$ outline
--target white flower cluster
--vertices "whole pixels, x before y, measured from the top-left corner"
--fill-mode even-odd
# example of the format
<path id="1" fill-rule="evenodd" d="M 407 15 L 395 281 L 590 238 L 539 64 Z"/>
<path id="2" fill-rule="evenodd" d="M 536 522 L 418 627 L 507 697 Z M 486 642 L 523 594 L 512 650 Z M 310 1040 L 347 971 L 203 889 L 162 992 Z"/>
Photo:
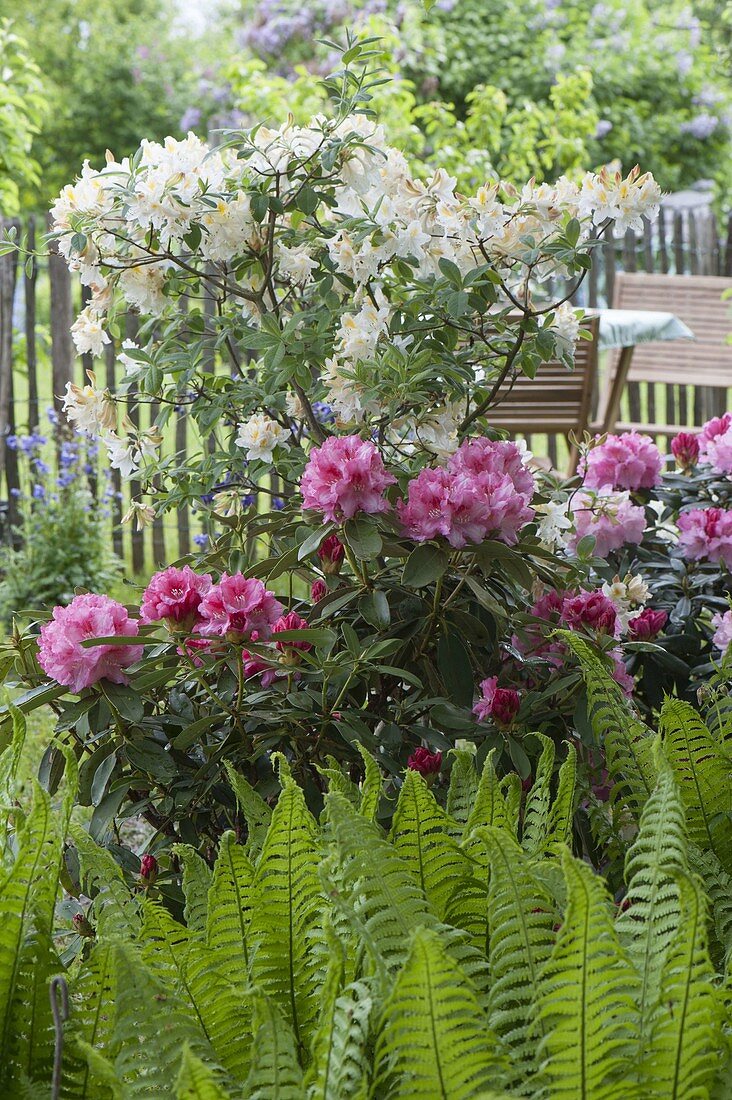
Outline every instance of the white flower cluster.
<path id="1" fill-rule="evenodd" d="M 617 574 L 611 582 L 605 582 L 602 587 L 603 594 L 615 605 L 621 630 L 624 635 L 627 631 L 629 620 L 638 614 L 643 608 L 650 597 L 650 591 L 641 574 L 627 574 L 623 580 Z"/>
<path id="2" fill-rule="evenodd" d="M 98 356 L 109 341 L 104 324 L 117 299 L 146 316 L 158 317 L 175 304 L 172 276 L 209 279 L 224 314 L 255 323 L 273 309 L 296 325 L 323 310 L 319 400 L 330 406 L 338 422 L 354 422 L 380 412 L 353 373 L 363 364 L 375 364 L 392 346 L 405 350 L 414 338 L 394 322 L 408 301 L 411 281 L 443 277 L 445 260 L 464 278 L 479 268 L 492 267 L 499 285 L 499 305 L 517 296 L 530 303 L 531 286 L 559 270 L 552 245 L 575 218 L 574 238 L 581 244 L 609 220 L 622 232 L 656 210 L 661 192 L 652 177 L 633 170 L 626 178 L 605 169 L 575 182 L 564 177 L 552 185 L 488 183 L 468 197 L 456 192 L 456 181 L 440 168 L 427 180 L 414 179 L 403 153 L 388 145 L 382 128 L 364 116 L 353 115 L 339 121 L 317 116 L 306 126 L 258 127 L 237 148 L 213 149 L 192 134 L 180 141 L 143 142 L 135 156 L 117 163 L 110 153 L 100 172 L 85 164 L 78 182 L 65 188 L 51 210 L 60 251 L 93 294 L 72 328 L 77 351 Z M 454 418 L 436 403 L 410 429 L 438 454 L 448 453 L 456 439 Z M 268 461 L 274 447 L 283 444 L 282 427 L 263 415 L 240 427 L 237 443 L 251 456 Z M 559 306 L 550 325 L 559 354 L 571 359 L 580 321 L 573 308 Z M 113 460 L 122 469 L 134 468 L 152 444 L 138 436 L 112 444 Z"/>
<path id="3" fill-rule="evenodd" d="M 92 371 L 88 371 L 89 384 L 82 388 L 72 383 L 67 384 L 62 408 L 68 420 L 79 430 L 94 438 L 99 438 L 107 448 L 111 469 L 118 469 L 124 478 L 128 479 L 138 474 L 145 458 L 156 458 L 162 437 L 155 427 L 140 431 L 127 418 L 122 422 L 126 433 L 122 438 L 118 433 L 117 412 L 114 400 L 109 391 L 97 389 L 96 378 Z"/>

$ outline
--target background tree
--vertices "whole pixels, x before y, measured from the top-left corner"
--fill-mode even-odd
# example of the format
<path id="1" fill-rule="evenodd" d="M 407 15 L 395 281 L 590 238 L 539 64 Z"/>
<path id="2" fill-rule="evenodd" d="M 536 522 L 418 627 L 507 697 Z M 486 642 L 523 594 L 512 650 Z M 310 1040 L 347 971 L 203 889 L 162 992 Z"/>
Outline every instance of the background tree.
<path id="1" fill-rule="evenodd" d="M 0 27 L 0 215 L 12 216 L 18 213 L 20 184 L 37 185 L 39 180 L 37 166 L 30 153 L 34 137 L 39 131 L 44 114 L 45 105 L 39 69 L 29 58 L 27 44 L 14 32 L 9 21 L 2 20 Z"/>

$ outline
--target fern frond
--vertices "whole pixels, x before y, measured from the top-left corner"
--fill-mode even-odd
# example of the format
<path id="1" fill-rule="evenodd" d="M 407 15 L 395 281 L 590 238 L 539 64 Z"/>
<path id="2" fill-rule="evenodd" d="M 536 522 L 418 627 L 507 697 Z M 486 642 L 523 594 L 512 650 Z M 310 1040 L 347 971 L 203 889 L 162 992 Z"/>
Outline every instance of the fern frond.
<path id="1" fill-rule="evenodd" d="M 249 966 L 247 939 L 252 907 L 252 894 L 254 878 L 254 869 L 242 847 L 237 844 L 233 831 L 226 831 L 221 838 L 208 897 L 207 944 L 227 961 L 231 980 L 247 974 Z"/>
<path id="2" fill-rule="evenodd" d="M 256 868 L 252 891 L 252 911 L 249 932 L 252 980 L 275 1002 L 293 1027 L 298 1045 L 305 1047 L 315 1024 L 318 1008 L 316 992 L 320 980 L 317 938 L 321 926 L 320 913 L 324 905 L 318 869 L 322 856 L 317 825 L 307 808 L 302 790 L 281 770 L 283 785 Z"/>
<path id="3" fill-rule="evenodd" d="M 557 791 L 550 810 L 548 826 L 547 847 L 569 844 L 571 840 L 574 815 L 576 807 L 576 776 L 577 772 L 576 755 L 576 749 L 571 743 L 567 743 L 567 757 L 559 768 Z"/>
<path id="4" fill-rule="evenodd" d="M 444 948 L 434 932 L 422 928 L 414 934 L 409 953 L 398 975 L 381 1017 L 375 1055 L 375 1076 L 373 1096 L 389 1096 L 391 1100 L 473 1100 L 501 1080 L 505 1071 L 505 1060 L 498 1037 L 492 1033 L 470 980 Z"/>
<path id="5" fill-rule="evenodd" d="M 373 1005 L 372 991 L 369 984 L 363 980 L 345 984 L 345 961 L 343 949 L 332 943 L 327 975 L 321 994 L 321 1013 L 319 1025 L 312 1042 L 310 1066 L 304 1082 L 309 1100 L 353 1100 L 361 1093 L 365 1093 L 369 1077 L 369 1060 L 367 1051 L 370 1017 Z"/>
<path id="6" fill-rule="evenodd" d="M 655 776 L 653 764 L 651 731 L 632 711 L 619 686 L 614 680 L 598 655 L 585 640 L 573 631 L 558 631 L 558 635 L 577 656 L 587 689 L 589 713 L 595 735 L 605 754 L 608 769 L 615 783 L 612 795 L 613 801 L 620 799 L 627 804 L 637 819 L 655 784 Z"/>
<path id="7" fill-rule="evenodd" d="M 461 836 L 469 818 L 474 805 L 478 789 L 478 777 L 475 765 L 474 753 L 464 749 L 453 749 L 450 753 L 452 761 L 447 799 L 447 813 L 454 823 L 453 829 L 456 836 Z"/>
<path id="8" fill-rule="evenodd" d="M 491 1025 L 505 1041 L 512 1063 L 520 1071 L 513 1084 L 529 1088 L 536 1055 L 536 1037 L 545 1034 L 541 1020 L 532 1021 L 540 985 L 539 976 L 551 953 L 555 940 L 554 926 L 557 919 L 555 906 L 542 884 L 533 874 L 528 859 L 516 841 L 501 829 L 486 827 L 477 833 L 486 847 L 490 863 L 490 873 L 487 908 L 488 916 L 488 957 L 491 980 L 489 1011 Z"/>
<path id="9" fill-rule="evenodd" d="M 12 739 L 0 755 L 0 868 L 1 870 L 10 826 L 14 818 L 20 818 L 16 803 L 17 790 L 16 786 L 19 767 L 21 762 L 26 735 L 26 720 L 22 712 L 10 704 L 9 709 L 12 719 Z"/>
<path id="10" fill-rule="evenodd" d="M 59 859 L 60 839 L 53 825 L 49 795 L 35 782 L 33 805 L 21 832 L 18 854 L 12 867 L 0 883 L 0 1083 L 6 1082 L 12 1066 L 13 1026 L 16 1021 L 14 1006 L 20 991 L 24 942 L 31 929 L 31 923 L 39 894 L 45 910 L 50 889 L 55 895 L 55 881 L 50 888 L 47 880 L 55 874 Z"/>
<path id="11" fill-rule="evenodd" d="M 538 1012 L 546 1033 L 539 1049 L 542 1076 L 547 1079 L 552 1100 L 578 1100 L 581 1096 L 598 1100 L 639 1100 L 635 1085 L 623 1072 L 626 1066 L 630 1040 L 637 1023 L 634 995 L 637 979 L 615 933 L 610 913 L 610 903 L 602 883 L 587 865 L 574 859 L 566 849 L 562 852 L 562 863 L 568 890 L 567 911 L 553 950 L 539 977 Z"/>
<path id="12" fill-rule="evenodd" d="M 55 1037 L 54 1025 L 48 991 L 51 978 L 64 970 L 54 946 L 49 930 L 33 927 L 26 935 L 20 951 L 10 1022 L 10 1034 L 2 1071 L 6 1085 L 6 1095 L 12 1096 L 21 1081 L 34 1082 L 47 1087 L 51 1079 L 54 1055 Z"/>
<path id="13" fill-rule="evenodd" d="M 129 890 L 119 866 L 108 852 L 95 843 L 84 829 L 72 822 L 68 829 L 78 853 L 86 894 L 94 898 L 94 910 L 100 934 L 114 934 L 129 940 L 136 939 L 141 923 L 141 916 L 138 903 Z"/>
<path id="14" fill-rule="evenodd" d="M 724 1009 L 714 982 L 714 972 L 708 955 L 706 927 L 706 905 L 697 881 L 689 875 L 679 874 L 678 883 L 681 898 L 682 918 L 677 936 L 671 948 L 664 967 L 661 983 L 659 1011 L 656 1015 L 650 1047 L 641 1067 L 643 1096 L 660 1100 L 686 1100 L 707 1098 L 719 1065 Z"/>
<path id="15" fill-rule="evenodd" d="M 361 799 L 361 793 L 358 787 L 345 772 L 345 768 L 331 755 L 326 757 L 326 766 L 317 766 L 318 773 L 328 780 L 328 789 L 338 791 L 351 802 L 354 806 L 358 807 Z"/>
<path id="16" fill-rule="evenodd" d="M 702 848 L 710 849 L 728 871 L 732 869 L 732 824 L 728 816 L 732 811 L 732 772 L 726 754 L 722 752 L 699 715 L 691 705 L 681 700 L 667 698 L 661 710 L 660 725 L 664 753 L 674 771 L 686 812 L 687 825 L 690 840 Z"/>
<path id="17" fill-rule="evenodd" d="M 356 742 L 356 747 L 363 760 L 365 772 L 361 790 L 361 796 L 359 808 L 362 815 L 369 821 L 375 821 L 383 791 L 383 781 L 382 774 L 377 762 L 360 742 Z"/>
<path id="18" fill-rule="evenodd" d="M 291 1028 L 273 1002 L 261 994 L 255 997 L 252 1054 L 252 1067 L 247 1083 L 245 1095 L 248 1100 L 306 1100 L 301 1068 L 298 1061 L 295 1037 Z"/>
<path id="19" fill-rule="evenodd" d="M 233 1095 L 224 1089 L 219 1082 L 216 1073 L 191 1051 L 187 1044 L 183 1049 L 180 1069 L 175 1088 L 175 1094 L 176 1100 L 233 1100 Z"/>
<path id="20" fill-rule="evenodd" d="M 546 849 L 549 826 L 551 799 L 551 784 L 553 775 L 555 752 L 554 742 L 543 734 L 535 732 L 534 736 L 542 745 L 542 751 L 536 769 L 534 781 L 527 795 L 522 829 L 521 846 L 529 855 L 536 856 Z"/>
<path id="21" fill-rule="evenodd" d="M 436 927 L 437 921 L 407 865 L 377 826 L 367 821 L 338 793 L 330 793 L 326 796 L 329 818 L 333 826 L 342 877 L 340 886 L 347 894 L 352 924 L 362 936 L 376 963 L 389 971 L 399 965 L 405 957 L 411 931 L 418 926 Z"/>
<path id="22" fill-rule="evenodd" d="M 645 1050 L 655 1015 L 666 1008 L 658 1004 L 661 977 L 668 952 L 677 932 L 681 915 L 677 875 L 687 869 L 684 811 L 671 767 L 661 758 L 657 784 L 642 813 L 639 831 L 626 857 L 625 878 L 628 885 L 624 908 L 616 920 L 616 931 L 638 973 L 639 980 L 638 1001 L 639 1021 L 637 1041 L 639 1055 Z"/>
<path id="23" fill-rule="evenodd" d="M 211 885 L 212 873 L 210 868 L 195 849 L 185 844 L 176 844 L 173 848 L 174 853 L 181 861 L 183 866 L 182 885 L 185 899 L 184 918 L 189 932 L 199 935 L 205 935 L 207 926 L 208 893 Z"/>
<path id="24" fill-rule="evenodd" d="M 508 809 L 495 768 L 494 760 L 497 754 L 497 749 L 491 749 L 486 757 L 476 792 L 467 820 L 465 829 L 466 847 L 469 847 L 468 840 L 480 827 L 489 826 L 510 830 Z"/>
<path id="25" fill-rule="evenodd" d="M 444 918 L 447 907 L 461 880 L 470 874 L 470 863 L 449 831 L 449 818 L 438 804 L 422 776 L 412 769 L 407 769 L 395 810 L 389 839 L 397 852 L 402 858 L 439 919 Z"/>
<path id="26" fill-rule="evenodd" d="M 714 854 L 707 850 L 703 850 L 694 845 L 689 845 L 689 864 L 703 881 L 705 892 L 712 906 L 714 926 L 716 955 L 719 956 L 721 967 L 726 968 L 732 955 L 732 876 L 728 875 Z"/>
<path id="27" fill-rule="evenodd" d="M 169 985 L 163 983 L 150 972 L 132 946 L 117 945 L 115 951 L 116 982 L 114 1044 L 116 1051 L 115 1070 L 122 1084 L 126 1100 L 167 1094 L 179 1071 L 183 1046 L 187 1043 L 192 1051 L 212 1065 L 216 1064 L 212 1051 L 190 1010 Z"/>
<path id="28" fill-rule="evenodd" d="M 93 1049 L 101 1057 L 109 1050 L 112 1039 L 114 1019 L 115 963 L 115 944 L 113 938 L 106 936 L 96 942 L 88 958 L 71 983 L 70 998 L 72 1009 L 68 1032 L 69 1048 L 63 1060 L 62 1096 L 79 1100 L 105 1100 L 110 1091 L 109 1072 L 114 1076 L 113 1066 L 108 1062 L 101 1077 L 95 1070 L 96 1061 L 89 1058 L 88 1050 Z M 117 1089 L 122 1088 L 114 1077 Z"/>
<path id="29" fill-rule="evenodd" d="M 499 789 L 503 796 L 506 808 L 506 828 L 514 835 L 518 836 L 521 803 L 522 797 L 522 786 L 520 778 L 515 772 L 511 772 L 499 781 Z"/>
<path id="30" fill-rule="evenodd" d="M 224 761 L 225 770 L 230 784 L 234 792 L 239 810 L 244 817 L 247 824 L 248 834 L 246 848 L 250 858 L 254 859 L 260 850 L 271 821 L 272 811 L 270 807 L 246 779 L 234 770 L 230 762 Z"/>
<path id="31" fill-rule="evenodd" d="M 89 1100 L 124 1100 L 122 1084 L 111 1061 L 91 1044 L 83 1040 L 79 1040 L 76 1045 L 76 1051 L 87 1063 L 89 1074 L 89 1079 L 94 1082 L 94 1091 L 88 1093 Z M 66 1094 L 62 1093 L 65 1100 Z"/>

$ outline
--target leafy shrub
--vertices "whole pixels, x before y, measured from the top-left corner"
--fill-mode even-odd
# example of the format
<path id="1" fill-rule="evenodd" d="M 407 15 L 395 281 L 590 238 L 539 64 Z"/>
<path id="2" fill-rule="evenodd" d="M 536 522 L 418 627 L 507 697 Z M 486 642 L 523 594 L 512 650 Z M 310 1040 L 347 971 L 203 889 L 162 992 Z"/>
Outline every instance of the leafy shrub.
<path id="1" fill-rule="evenodd" d="M 515 775 L 498 778 L 491 753 L 478 775 L 469 752 L 456 753 L 446 811 L 437 803 L 429 786 L 414 770 L 404 776 L 388 834 L 379 824 L 382 779 L 373 760 L 360 787 L 334 766 L 320 822 L 311 815 L 282 755 L 275 756 L 281 790 L 273 809 L 240 776 L 229 772 L 246 822 L 242 844 L 233 831 L 223 836 L 212 867 L 186 845 L 129 861 L 126 873 L 67 816 L 76 781 L 72 755 L 65 752 L 67 775 L 63 811 L 51 816 L 48 794 L 36 784 L 33 806 L 25 819 L 14 811 L 18 843 L 5 847 L 0 946 L 0 1061 L 5 1089 L 47 1088 L 55 1045 L 46 983 L 62 970 L 70 987 L 70 1018 L 64 1029 L 63 1096 L 170 1096 L 391 1097 L 638 1096 L 661 1098 L 722 1095 L 730 1064 L 724 1031 L 727 1014 L 720 983 L 730 945 L 729 730 L 708 728 L 691 706 L 670 699 L 661 716 L 660 737 L 630 726 L 615 684 L 594 676 L 592 687 L 612 773 L 621 781 L 612 798 L 625 817 L 625 872 L 613 901 L 600 875 L 570 853 L 573 813 L 578 797 L 573 748 L 555 778 L 553 744 L 545 738 L 536 781 L 524 797 Z M 80 899 L 62 966 L 52 943 L 52 912 L 66 831 L 76 853 L 65 860 L 64 883 Z M 23 741 L 23 721 L 16 712 L 14 742 L 2 758 L 4 804 L 14 797 L 14 774 Z"/>
<path id="2" fill-rule="evenodd" d="M 100 473 L 96 460 L 97 448 L 80 437 L 62 436 L 51 441 L 56 448 L 55 457 L 51 457 L 47 439 L 37 432 L 31 436 L 9 438 L 8 444 L 18 451 L 25 490 L 19 498 L 21 523 L 15 534 L 19 542 L 18 548 L 3 547 L 0 556 L 0 619 L 7 627 L 16 613 L 30 609 L 41 610 L 69 602 L 78 589 L 105 590 L 118 579 L 121 564 L 109 550 L 111 486 L 105 472 L 106 491 L 96 489 L 96 480 Z"/>

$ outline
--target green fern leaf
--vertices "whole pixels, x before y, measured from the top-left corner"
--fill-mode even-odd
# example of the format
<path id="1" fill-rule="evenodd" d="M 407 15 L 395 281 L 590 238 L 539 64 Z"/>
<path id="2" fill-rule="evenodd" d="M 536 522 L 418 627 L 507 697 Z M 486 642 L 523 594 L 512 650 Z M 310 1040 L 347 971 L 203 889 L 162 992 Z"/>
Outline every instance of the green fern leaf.
<path id="1" fill-rule="evenodd" d="M 319 1026 L 312 1043 L 310 1066 L 304 1082 L 309 1100 L 353 1100 L 366 1090 L 369 1074 L 369 1060 L 367 1050 L 370 1017 L 373 1004 L 372 992 L 369 984 L 362 979 L 345 985 L 345 961 L 343 949 L 336 943 L 332 943 L 328 969 L 321 996 L 321 1014 Z"/>
<path id="2" fill-rule="evenodd" d="M 567 742 L 567 756 L 560 768 L 558 776 L 557 792 L 551 807 L 548 825 L 547 847 L 569 844 L 571 840 L 573 822 L 576 805 L 576 780 L 577 768 L 575 747 Z"/>
<path id="3" fill-rule="evenodd" d="M 475 797 L 467 819 L 464 846 L 470 849 L 470 838 L 480 827 L 491 826 L 510 830 L 508 809 L 495 768 L 494 762 L 498 750 L 492 749 L 486 757 Z M 479 842 L 477 847 L 483 849 Z"/>
<path id="4" fill-rule="evenodd" d="M 660 1001 L 649 1051 L 642 1065 L 643 1096 L 651 1100 L 707 1100 L 718 1068 L 724 1010 L 714 983 L 715 975 L 708 955 L 706 926 L 707 918 L 705 901 L 696 880 L 690 876 L 679 874 L 678 881 L 681 899 L 682 917 L 679 932 L 667 958 L 661 982 Z"/>
<path id="5" fill-rule="evenodd" d="M 383 780 L 381 771 L 376 761 L 360 742 L 356 742 L 356 747 L 363 760 L 365 772 L 361 790 L 360 812 L 368 821 L 375 821 L 383 791 Z"/>
<path id="6" fill-rule="evenodd" d="M 259 853 L 271 821 L 272 811 L 270 807 L 245 778 L 237 773 L 230 762 L 224 761 L 225 770 L 231 786 L 234 792 L 239 810 L 246 820 L 248 832 L 246 849 L 251 859 Z"/>
<path id="7" fill-rule="evenodd" d="M 677 699 L 668 698 L 664 703 L 661 713 L 660 724 L 664 753 L 674 772 L 686 810 L 686 818 L 690 840 L 702 848 L 709 848 L 728 871 L 732 869 L 732 824 L 728 816 L 732 811 L 732 772 L 725 754 L 721 752 L 715 740 L 698 714 L 690 704 Z"/>
<path id="8" fill-rule="evenodd" d="M 86 884 L 85 893 L 94 897 L 94 911 L 98 924 L 99 933 L 119 935 L 122 939 L 135 940 L 140 928 L 141 918 L 138 902 L 131 894 L 119 866 L 108 852 L 96 844 L 84 829 L 72 822 L 69 831 L 79 856 L 82 878 Z"/>
<path id="9" fill-rule="evenodd" d="M 549 825 L 551 801 L 551 783 L 553 775 L 555 752 L 554 741 L 542 734 L 537 732 L 534 736 L 542 745 L 542 751 L 537 766 L 534 782 L 527 795 L 524 814 L 521 843 L 524 850 L 530 855 L 536 856 L 545 850 L 549 835 Z"/>
<path id="10" fill-rule="evenodd" d="M 254 1018 L 252 1052 L 252 1066 L 245 1093 L 247 1100 L 305 1100 L 305 1093 L 300 1065 L 298 1061 L 295 1038 L 292 1029 L 273 1002 L 259 994 L 254 1000 Z"/>
<path id="11" fill-rule="evenodd" d="M 113 937 L 106 937 L 96 942 L 88 958 L 71 983 L 70 996 L 73 1009 L 68 1027 L 69 1051 L 64 1055 L 62 1096 L 79 1100 L 105 1100 L 113 1093 L 109 1081 L 109 1072 L 113 1075 L 118 1091 L 121 1087 L 115 1078 L 113 1066 L 109 1062 L 101 1077 L 95 1070 L 95 1061 L 88 1056 L 89 1048 L 99 1053 L 99 1057 L 109 1050 L 113 1034 L 115 981 L 114 972 L 116 946 Z"/>
<path id="12" fill-rule="evenodd" d="M 51 978 L 64 971 L 56 951 L 49 931 L 30 928 L 20 950 L 10 1024 L 10 1038 L 2 1070 L 6 1083 L 6 1095 L 13 1096 L 13 1090 L 21 1081 L 34 1082 L 48 1086 L 51 1079 L 54 1055 L 55 1037 L 54 1025 L 48 991 Z"/>
<path id="13" fill-rule="evenodd" d="M 450 753 L 452 761 L 447 799 L 447 813 L 454 823 L 453 830 L 456 836 L 461 836 L 468 821 L 477 796 L 478 786 L 478 776 L 476 770 L 474 753 L 464 749 L 453 749 Z"/>
<path id="14" fill-rule="evenodd" d="M 680 901 L 676 875 L 687 868 L 684 811 L 671 768 L 661 758 L 658 782 L 643 811 L 637 836 L 627 855 L 625 877 L 628 884 L 624 908 L 616 919 L 616 931 L 639 975 L 638 1009 L 639 1019 L 637 1042 L 639 1055 L 645 1051 L 655 1015 L 666 1008 L 658 1005 L 661 977 L 668 952 L 676 935 L 680 919 Z"/>
<path id="15" fill-rule="evenodd" d="M 251 1014 L 249 1002 L 243 991 L 245 972 L 240 970 L 238 988 L 227 978 L 227 961 L 220 954 L 203 945 L 200 938 L 174 920 L 163 905 L 147 901 L 144 911 L 142 959 L 153 976 L 162 984 L 173 991 L 185 1006 L 190 1017 L 196 1021 L 219 1062 L 233 1077 L 243 1083 L 249 1070 L 248 1045 L 240 1039 L 247 1029 Z"/>
<path id="16" fill-rule="evenodd" d="M 707 896 L 713 907 L 714 930 L 716 941 L 715 946 L 722 970 L 726 968 L 732 955 L 732 876 L 728 875 L 712 852 L 702 850 L 694 845 L 689 845 L 689 864 L 702 879 Z"/>
<path id="17" fill-rule="evenodd" d="M 538 1012 L 546 1033 L 538 1051 L 543 1075 L 549 1082 L 551 1100 L 639 1100 L 635 1084 L 626 1073 L 630 1038 L 638 1023 L 633 994 L 638 984 L 634 972 L 616 937 L 610 913 L 610 905 L 602 883 L 587 865 L 572 858 L 566 848 L 561 855 L 568 891 L 567 911 L 553 950 L 539 977 Z"/>
<path id="18" fill-rule="evenodd" d="M 502 1079 L 506 1065 L 499 1038 L 492 1033 L 471 982 L 445 949 L 434 932 L 422 928 L 414 934 L 409 953 L 396 978 L 392 992 L 384 1007 L 376 1045 L 373 1096 L 389 1096 L 390 1100 L 474 1100 Z"/>
<path id="19" fill-rule="evenodd" d="M 9 710 L 12 717 L 12 740 L 0 755 L 0 868 L 2 867 L 10 826 L 14 819 L 19 817 L 17 806 L 17 776 L 22 759 L 26 736 L 26 724 L 25 715 L 11 704 Z"/>
<path id="20" fill-rule="evenodd" d="M 78 1040 L 75 1048 L 80 1057 L 85 1058 L 89 1071 L 89 1079 L 94 1082 L 94 1090 L 88 1093 L 89 1100 L 127 1100 L 115 1068 L 108 1058 L 97 1050 L 93 1045 L 83 1040 Z M 65 1100 L 67 1095 L 75 1097 L 75 1093 L 62 1093 Z"/>
<path id="21" fill-rule="evenodd" d="M 653 765 L 651 731 L 631 710 L 619 686 L 614 680 L 598 655 L 584 639 L 573 631 L 558 631 L 558 635 L 578 657 L 586 685 L 591 722 L 596 737 L 605 754 L 608 769 L 615 783 L 612 795 L 613 801 L 621 800 L 627 804 L 637 819 L 655 784 L 655 777 Z"/>
<path id="22" fill-rule="evenodd" d="M 317 825 L 307 808 L 302 790 L 281 770 L 283 785 L 256 869 L 252 890 L 252 913 L 249 931 L 252 980 L 277 1004 L 293 1027 L 298 1045 L 305 1049 L 318 1016 L 317 989 L 319 983 L 318 932 L 322 922 L 320 916 L 324 903 L 318 871 L 322 856 Z"/>
<path id="23" fill-rule="evenodd" d="M 358 807 L 361 799 L 361 793 L 358 787 L 345 772 L 345 768 L 330 754 L 326 759 L 327 767 L 317 766 L 318 773 L 328 780 L 328 789 L 340 791 L 354 806 Z"/>
<path id="24" fill-rule="evenodd" d="M 543 1036 L 545 1031 L 541 1020 L 532 1021 L 540 985 L 539 976 L 551 953 L 555 940 L 554 926 L 557 919 L 555 907 L 548 893 L 533 873 L 526 856 L 516 841 L 503 830 L 487 827 L 480 830 L 478 835 L 485 844 L 490 863 L 490 876 L 488 894 L 488 956 L 491 979 L 489 1010 L 491 1025 L 506 1042 L 513 1063 L 522 1073 L 513 1084 L 528 1088 L 532 1067 L 535 1071 L 536 1035 Z"/>
<path id="25" fill-rule="evenodd" d="M 161 982 L 144 964 L 135 949 L 127 945 L 117 945 L 115 953 L 116 983 L 114 1045 L 117 1051 L 115 1070 L 122 1084 L 126 1100 L 135 1100 L 139 1097 L 166 1096 L 179 1071 L 183 1046 L 187 1043 L 193 1053 L 215 1066 L 215 1060 L 197 1021 L 172 987 Z"/>
<path id="26" fill-rule="evenodd" d="M 207 926 L 207 917 L 208 895 L 212 879 L 212 872 L 198 852 L 189 845 L 178 844 L 173 847 L 174 854 L 180 858 L 183 866 L 182 885 L 185 898 L 184 918 L 189 931 L 198 935 L 205 935 Z"/>
<path id="27" fill-rule="evenodd" d="M 232 1095 L 221 1086 L 214 1071 L 192 1052 L 186 1044 L 183 1049 L 180 1071 L 176 1083 L 176 1100 L 232 1100 Z"/>
<path id="28" fill-rule="evenodd" d="M 50 888 L 47 880 L 55 874 L 59 861 L 60 839 L 53 825 L 49 795 L 35 782 L 33 804 L 20 836 L 18 854 L 13 866 L 0 883 L 0 1083 L 6 1081 L 12 1065 L 13 1027 L 18 1020 L 14 1009 L 22 984 L 23 946 L 30 929 L 39 895 L 42 899 L 41 908 L 45 910 L 50 890 L 55 896 L 55 881 Z"/>
<path id="29" fill-rule="evenodd" d="M 397 852 L 402 858 L 437 916 L 442 919 L 460 881 L 470 873 L 470 863 L 449 831 L 449 818 L 438 804 L 422 776 L 411 768 L 407 770 L 395 810 L 389 839 Z"/>
<path id="30" fill-rule="evenodd" d="M 500 780 L 499 789 L 504 799 L 506 810 L 506 827 L 511 834 L 518 836 L 521 804 L 522 798 L 522 784 L 520 778 L 515 772 L 511 772 Z"/>
<path id="31" fill-rule="evenodd" d="M 207 945 L 227 960 L 231 980 L 248 973 L 249 965 L 247 942 L 248 930 L 251 917 L 254 870 L 243 848 L 237 844 L 233 831 L 227 831 L 222 836 L 208 896 Z"/>

